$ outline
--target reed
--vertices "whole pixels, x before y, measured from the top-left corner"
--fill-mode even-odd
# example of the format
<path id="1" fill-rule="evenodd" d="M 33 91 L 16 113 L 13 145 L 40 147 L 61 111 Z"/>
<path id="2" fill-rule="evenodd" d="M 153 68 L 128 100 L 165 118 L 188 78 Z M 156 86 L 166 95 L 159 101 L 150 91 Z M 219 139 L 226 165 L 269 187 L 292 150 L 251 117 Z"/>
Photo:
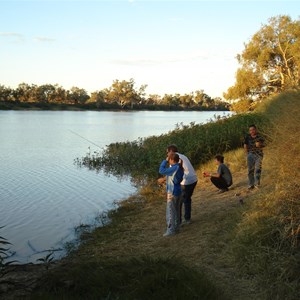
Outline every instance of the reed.
<path id="1" fill-rule="evenodd" d="M 107 148 L 100 152 L 88 153 L 86 156 L 76 160 L 78 165 L 97 170 L 101 169 L 109 173 L 119 176 L 130 175 L 136 179 L 145 182 L 158 176 L 158 167 L 166 155 L 166 149 L 169 144 L 176 144 L 180 152 L 189 157 L 192 163 L 196 168 L 211 159 L 218 153 L 223 153 L 227 151 L 241 147 L 244 136 L 248 129 L 248 126 L 253 123 L 262 128 L 267 127 L 268 121 L 262 113 L 252 113 L 250 114 L 241 114 L 233 116 L 229 118 L 221 118 L 213 120 L 206 124 L 198 124 L 192 123 L 189 125 L 178 124 L 176 128 L 168 133 L 157 136 L 153 136 L 137 140 L 110 144 Z"/>

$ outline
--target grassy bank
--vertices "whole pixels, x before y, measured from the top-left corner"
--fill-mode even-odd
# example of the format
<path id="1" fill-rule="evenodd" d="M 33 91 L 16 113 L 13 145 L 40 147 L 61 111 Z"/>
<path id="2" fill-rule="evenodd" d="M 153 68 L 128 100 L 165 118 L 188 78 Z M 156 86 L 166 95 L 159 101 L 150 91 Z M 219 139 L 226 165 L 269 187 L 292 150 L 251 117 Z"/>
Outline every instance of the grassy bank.
<path id="1" fill-rule="evenodd" d="M 260 109 L 272 120 L 272 131 L 268 133 L 271 143 L 265 150 L 264 171 L 264 187 L 261 192 L 257 194 L 236 229 L 236 234 L 233 246 L 237 263 L 243 273 L 254 277 L 264 289 L 266 299 L 299 299 L 300 275 L 300 204 L 299 200 L 300 190 L 299 180 L 300 172 L 299 164 L 300 142 L 296 136 L 300 129 L 299 119 L 300 115 L 300 93 L 290 93 L 281 95 Z"/>
<path id="2" fill-rule="evenodd" d="M 268 121 L 262 113 L 253 113 L 236 115 L 229 118 L 223 118 L 214 120 L 204 125 L 191 123 L 190 125 L 178 126 L 176 129 L 160 136 L 153 136 L 132 141 L 117 143 L 113 143 L 107 146 L 103 152 L 93 153 L 77 160 L 77 164 L 93 169 L 102 169 L 117 176 L 129 174 L 138 180 L 146 181 L 157 177 L 158 173 L 157 169 L 162 160 L 166 152 L 166 147 L 170 144 L 176 144 L 180 152 L 189 157 L 192 163 L 196 168 L 213 158 L 216 154 L 241 147 L 243 138 L 248 129 L 248 125 L 254 123 L 261 128 L 267 127 Z"/>
<path id="3" fill-rule="evenodd" d="M 199 181 L 193 197 L 193 223 L 183 227 L 178 235 L 167 239 L 162 237 L 165 227 L 165 191 L 154 184 L 143 187 L 139 194 L 121 203 L 118 209 L 109 213 L 110 223 L 106 226 L 82 235 L 83 242 L 79 248 L 64 259 L 44 276 L 30 299 L 250 299 L 299 299 L 300 258 L 299 245 L 300 212 L 299 197 L 299 165 L 298 160 L 300 147 L 297 135 L 299 127 L 299 93 L 284 94 L 268 103 L 256 114 L 236 116 L 231 121 L 225 120 L 205 125 L 202 134 L 212 127 L 218 137 L 206 153 L 215 154 L 218 149 L 221 136 L 231 132 L 237 138 L 226 149 L 240 146 L 241 138 L 249 123 L 257 123 L 268 139 L 263 165 L 262 186 L 260 190 L 248 192 L 247 187 L 247 176 L 245 155 L 241 149 L 225 152 L 225 162 L 229 164 L 234 176 L 234 184 L 228 193 L 218 194 L 209 181 L 201 176 L 203 170 L 215 170 L 216 167 L 207 154 L 197 169 Z M 201 134 L 196 132 L 196 128 L 193 124 L 190 129 L 185 127 L 188 147 L 184 142 L 184 131 L 178 130 L 158 138 L 150 138 L 149 142 L 156 151 L 151 155 L 162 158 L 165 152 L 165 144 L 174 143 L 174 137 L 182 136 L 182 143 L 177 145 L 192 158 L 196 145 L 188 143 L 201 138 Z M 207 133 L 208 142 L 214 140 Z M 126 146 L 130 147 L 130 143 L 125 143 L 120 149 Z"/>

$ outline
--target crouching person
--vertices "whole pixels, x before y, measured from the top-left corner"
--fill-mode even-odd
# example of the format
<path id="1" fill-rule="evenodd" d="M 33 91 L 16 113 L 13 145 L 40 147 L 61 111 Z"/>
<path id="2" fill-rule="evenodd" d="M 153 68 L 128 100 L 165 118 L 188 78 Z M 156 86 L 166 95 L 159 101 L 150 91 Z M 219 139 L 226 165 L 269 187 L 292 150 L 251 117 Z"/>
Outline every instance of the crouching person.
<path id="1" fill-rule="evenodd" d="M 204 177 L 209 177 L 211 178 L 211 182 L 218 188 L 220 193 L 222 193 L 228 191 L 228 186 L 229 188 L 232 184 L 232 176 L 231 172 L 228 167 L 224 164 L 224 157 L 221 155 L 216 155 L 215 158 L 216 163 L 218 167 L 217 171 L 216 173 L 206 172 L 203 173 Z"/>
<path id="2" fill-rule="evenodd" d="M 180 162 L 179 155 L 176 153 L 170 153 L 166 159 L 162 161 L 158 172 L 162 175 L 166 175 L 166 183 L 167 201 L 166 214 L 167 230 L 163 236 L 167 236 L 174 235 L 179 229 L 179 221 L 178 214 L 181 198 L 181 186 L 180 184 L 183 178 L 184 173 L 182 165 Z"/>

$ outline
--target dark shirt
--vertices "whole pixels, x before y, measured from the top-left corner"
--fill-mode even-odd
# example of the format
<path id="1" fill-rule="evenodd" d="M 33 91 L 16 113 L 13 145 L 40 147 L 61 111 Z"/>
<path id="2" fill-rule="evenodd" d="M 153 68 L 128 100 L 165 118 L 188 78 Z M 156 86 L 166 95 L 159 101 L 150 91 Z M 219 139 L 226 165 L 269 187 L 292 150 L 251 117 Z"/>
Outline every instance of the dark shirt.
<path id="1" fill-rule="evenodd" d="M 225 164 L 221 163 L 218 167 L 217 173 L 221 175 L 221 176 L 226 182 L 228 186 L 231 186 L 232 184 L 232 175 L 229 169 Z"/>
<path id="2" fill-rule="evenodd" d="M 248 153 L 254 153 L 258 155 L 263 156 L 263 152 L 262 147 L 264 147 L 264 139 L 261 135 L 257 134 L 256 137 L 252 137 L 249 133 L 245 138 L 244 140 L 244 144 L 247 145 Z M 256 147 L 256 142 L 259 141 L 261 145 L 261 147 Z"/>

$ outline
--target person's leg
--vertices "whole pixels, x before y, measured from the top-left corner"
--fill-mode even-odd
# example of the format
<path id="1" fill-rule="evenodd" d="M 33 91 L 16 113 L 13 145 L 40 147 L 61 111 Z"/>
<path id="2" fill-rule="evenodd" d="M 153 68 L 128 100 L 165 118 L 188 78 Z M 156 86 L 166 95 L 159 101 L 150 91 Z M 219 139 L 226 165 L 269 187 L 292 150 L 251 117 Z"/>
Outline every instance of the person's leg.
<path id="1" fill-rule="evenodd" d="M 254 185 L 254 177 L 255 165 L 255 161 L 254 154 L 250 153 L 248 153 L 247 157 L 248 173 L 248 183 L 249 187 L 253 187 Z"/>
<path id="2" fill-rule="evenodd" d="M 219 189 L 224 190 L 228 190 L 228 186 L 225 180 L 223 179 L 225 178 L 219 177 L 221 178 L 215 177 L 211 177 L 211 182 Z"/>
<path id="3" fill-rule="evenodd" d="M 167 196 L 166 212 L 166 220 L 167 228 L 166 233 L 168 233 L 169 223 L 170 225 L 170 221 L 171 215 L 170 217 L 171 212 L 170 214 L 171 209 L 170 206 L 170 202 Z"/>
<path id="4" fill-rule="evenodd" d="M 167 199 L 166 217 L 167 225 L 167 229 L 165 234 L 163 235 L 165 236 L 175 234 L 175 227 L 176 209 L 175 204 L 172 195 L 168 194 Z"/>
<path id="5" fill-rule="evenodd" d="M 174 196 L 173 199 L 174 197 L 175 211 L 175 231 L 178 232 L 180 228 L 180 206 L 182 201 L 181 200 L 181 195 L 179 196 Z"/>
<path id="6" fill-rule="evenodd" d="M 192 199 L 191 198 L 194 190 L 197 183 L 197 182 L 194 183 L 189 185 L 185 185 L 183 191 L 182 200 L 183 198 L 184 208 L 184 212 L 185 210 L 184 217 L 185 221 L 190 221 L 191 219 L 191 203 Z"/>
<path id="7" fill-rule="evenodd" d="M 182 190 L 179 201 L 178 200 L 177 206 L 178 204 L 177 209 L 177 217 L 179 221 L 179 224 L 183 223 L 182 222 L 182 212 L 183 200 L 185 193 L 185 186 L 183 185 L 181 185 L 181 190 Z"/>
<path id="8" fill-rule="evenodd" d="M 259 186 L 260 185 L 260 181 L 262 168 L 262 161 L 263 157 L 258 155 L 256 155 L 255 160 L 255 183 L 254 181 L 255 186 Z"/>

